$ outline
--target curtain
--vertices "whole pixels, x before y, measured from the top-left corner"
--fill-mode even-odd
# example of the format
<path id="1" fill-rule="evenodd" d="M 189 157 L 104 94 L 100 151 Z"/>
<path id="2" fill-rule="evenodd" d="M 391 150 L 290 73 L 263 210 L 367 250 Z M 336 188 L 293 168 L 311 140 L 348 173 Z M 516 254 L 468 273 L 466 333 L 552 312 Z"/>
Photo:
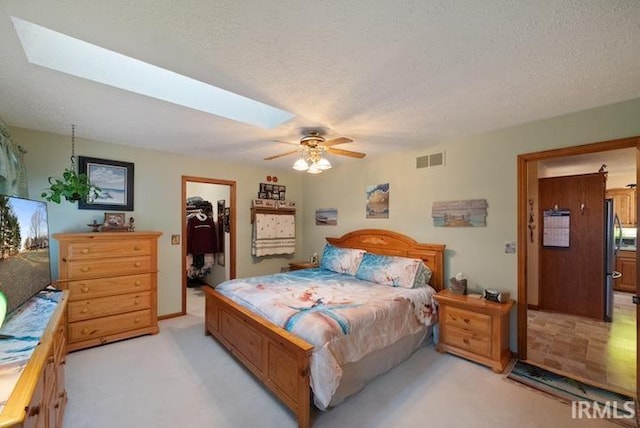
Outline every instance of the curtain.
<path id="1" fill-rule="evenodd" d="M 10 195 L 19 197 L 28 198 L 28 187 L 27 174 L 24 162 L 24 153 L 27 153 L 21 147 L 13 142 L 9 133 L 4 124 L 0 123 L 0 194 Z"/>

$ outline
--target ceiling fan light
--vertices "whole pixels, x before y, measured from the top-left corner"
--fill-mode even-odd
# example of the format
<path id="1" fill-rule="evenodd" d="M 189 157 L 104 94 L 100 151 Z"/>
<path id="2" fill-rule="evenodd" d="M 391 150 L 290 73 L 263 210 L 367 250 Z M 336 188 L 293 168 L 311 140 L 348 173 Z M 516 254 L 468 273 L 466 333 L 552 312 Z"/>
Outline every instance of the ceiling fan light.
<path id="1" fill-rule="evenodd" d="M 331 168 L 332 168 L 332 166 L 328 159 L 327 159 L 323 157 L 318 161 L 316 165 L 317 167 L 318 168 L 322 170 L 327 170 Z"/>
<path id="2" fill-rule="evenodd" d="M 319 168 L 317 164 L 318 163 L 312 163 L 307 172 L 311 174 L 318 174 L 322 173 L 322 169 Z"/>
<path id="3" fill-rule="evenodd" d="M 293 168 L 294 169 L 300 171 L 305 171 L 309 169 L 309 165 L 308 164 L 304 158 L 300 158 L 294 163 Z"/>

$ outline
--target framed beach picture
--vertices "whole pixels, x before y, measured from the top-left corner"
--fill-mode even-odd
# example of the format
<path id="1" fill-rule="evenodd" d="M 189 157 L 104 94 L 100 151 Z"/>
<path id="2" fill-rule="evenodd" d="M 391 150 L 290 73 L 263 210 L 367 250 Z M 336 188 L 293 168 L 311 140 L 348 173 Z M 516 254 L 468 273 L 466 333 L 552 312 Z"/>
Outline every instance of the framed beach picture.
<path id="1" fill-rule="evenodd" d="M 134 178 L 134 163 L 79 156 L 79 172 L 87 175 L 91 184 L 100 188 L 101 191 L 98 197 L 90 203 L 81 199 L 78 204 L 79 209 L 129 211 L 134 211 L 134 194 L 133 190 Z"/>

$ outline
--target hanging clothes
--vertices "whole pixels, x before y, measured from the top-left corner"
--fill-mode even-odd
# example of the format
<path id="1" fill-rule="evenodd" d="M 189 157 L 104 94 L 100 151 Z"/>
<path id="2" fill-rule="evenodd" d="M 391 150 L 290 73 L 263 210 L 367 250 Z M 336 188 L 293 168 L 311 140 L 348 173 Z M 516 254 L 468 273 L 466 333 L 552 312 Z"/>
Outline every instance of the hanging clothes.
<path id="1" fill-rule="evenodd" d="M 198 279 L 203 277 L 210 273 L 215 261 L 214 254 L 219 252 L 219 243 L 217 229 L 216 225 L 212 218 L 204 213 L 201 209 L 196 209 L 188 215 L 187 226 L 187 277 L 190 279 Z"/>

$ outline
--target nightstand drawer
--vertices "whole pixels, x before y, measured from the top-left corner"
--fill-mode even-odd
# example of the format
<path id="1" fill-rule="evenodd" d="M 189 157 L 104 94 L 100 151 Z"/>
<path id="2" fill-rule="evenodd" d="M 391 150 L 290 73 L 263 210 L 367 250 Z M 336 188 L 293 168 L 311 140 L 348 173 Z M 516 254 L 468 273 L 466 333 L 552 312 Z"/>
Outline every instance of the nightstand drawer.
<path id="1" fill-rule="evenodd" d="M 475 354 L 487 357 L 491 357 L 491 340 L 489 336 L 480 335 L 475 333 L 449 326 L 448 324 L 446 335 L 446 344 L 457 347 L 457 348 L 471 352 Z"/>
<path id="2" fill-rule="evenodd" d="M 446 310 L 446 318 L 445 323 L 449 326 L 457 327 L 461 329 L 486 335 L 490 335 L 491 331 L 491 316 L 484 314 L 469 311 L 453 307 L 448 307 Z"/>

